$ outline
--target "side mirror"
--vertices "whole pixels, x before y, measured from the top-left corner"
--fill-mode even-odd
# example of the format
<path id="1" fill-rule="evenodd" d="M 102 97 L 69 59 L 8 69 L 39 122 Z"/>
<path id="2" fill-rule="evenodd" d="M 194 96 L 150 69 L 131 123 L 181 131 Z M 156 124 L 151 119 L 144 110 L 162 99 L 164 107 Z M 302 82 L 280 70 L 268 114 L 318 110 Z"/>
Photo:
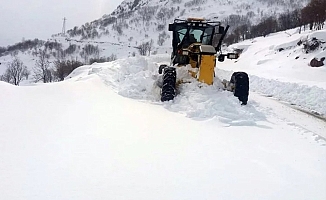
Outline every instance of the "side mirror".
<path id="1" fill-rule="evenodd" d="M 227 56 L 228 59 L 238 59 L 239 58 L 239 54 L 235 53 L 228 53 Z"/>
<path id="2" fill-rule="evenodd" d="M 234 59 L 238 59 L 239 58 L 239 54 L 235 53 L 229 53 L 227 54 L 221 54 L 218 56 L 218 60 L 219 62 L 223 62 L 225 59 L 226 56 L 227 58 L 228 59 L 232 59 L 230 60 Z"/>

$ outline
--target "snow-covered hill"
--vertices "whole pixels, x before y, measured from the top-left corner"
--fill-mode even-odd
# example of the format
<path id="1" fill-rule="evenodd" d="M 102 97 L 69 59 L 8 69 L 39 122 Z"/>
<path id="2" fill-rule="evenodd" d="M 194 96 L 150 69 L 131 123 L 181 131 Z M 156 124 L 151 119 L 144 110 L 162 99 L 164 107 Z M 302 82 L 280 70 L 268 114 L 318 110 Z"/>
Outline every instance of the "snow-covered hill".
<path id="1" fill-rule="evenodd" d="M 167 25 L 173 21 L 173 19 L 178 17 L 185 18 L 189 16 L 196 16 L 203 17 L 214 20 L 221 20 L 232 25 L 231 29 L 235 27 L 235 21 L 239 21 L 237 17 L 233 17 L 233 20 L 225 19 L 230 15 L 240 17 L 240 23 L 250 24 L 251 23 L 255 24 L 261 19 L 271 15 L 275 16 L 286 11 L 288 12 L 306 5 L 308 0 L 296 2 L 290 0 L 268 1 L 264 0 L 240 1 L 228 0 L 230 1 L 204 0 L 175 0 L 171 1 L 161 0 L 149 1 L 141 0 L 126 0 L 112 13 L 92 22 L 86 23 L 82 26 L 68 30 L 66 35 L 57 34 L 45 41 L 33 41 L 27 40 L 9 47 L 5 53 L 0 52 L 0 75 L 3 75 L 9 63 L 14 59 L 12 55 L 16 55 L 30 71 L 29 80 L 21 83 L 23 85 L 30 84 L 35 81 L 34 75 L 36 60 L 37 62 L 40 49 L 45 49 L 49 57 L 50 66 L 49 70 L 55 75 L 55 61 L 61 60 L 72 61 L 77 60 L 85 64 L 89 64 L 92 59 L 111 60 L 110 57 L 124 58 L 139 55 L 139 45 L 146 43 L 150 43 L 152 47 L 149 54 L 170 54 L 171 50 L 171 38 L 170 34 L 167 30 Z M 96 51 L 90 54 L 85 53 L 89 46 Z"/>
<path id="2" fill-rule="evenodd" d="M 294 29 L 272 34 L 266 37 L 261 37 L 241 42 L 230 46 L 229 49 L 239 49 L 243 50 L 241 57 L 231 66 L 235 70 L 242 70 L 244 69 L 250 73 L 272 79 L 277 79 L 281 81 L 296 82 L 303 83 L 310 86 L 317 86 L 325 89 L 326 87 L 325 73 L 326 67 L 316 68 L 312 68 L 310 65 L 311 60 L 315 58 L 318 60 L 326 56 L 326 30 L 314 31 L 307 31 L 300 34 L 298 32 L 299 29 Z M 307 52 L 308 47 L 304 46 L 315 39 L 316 39 L 320 41 L 320 46 L 316 50 Z M 271 77 L 269 73 L 272 70 L 274 77 Z M 226 70 L 229 63 L 228 63 L 225 68 Z"/>
<path id="3" fill-rule="evenodd" d="M 62 34 L 55 34 L 45 42 L 56 42 L 63 46 L 52 53 L 52 50 L 48 52 L 52 57 L 52 59 L 61 59 L 62 54 L 67 59 L 78 59 L 83 62 L 86 60 L 80 55 L 87 44 L 98 46 L 99 54 L 92 57 L 107 57 L 114 54 L 119 58 L 129 57 L 138 54 L 138 46 L 143 43 L 149 42 L 153 42 L 152 54 L 170 52 L 171 40 L 170 34 L 167 30 L 168 24 L 173 22 L 176 17 L 185 18 L 190 16 L 194 17 L 204 17 L 208 19 L 224 21 L 230 15 L 241 17 L 242 23 L 250 23 L 254 24 L 260 21 L 261 19 L 272 15 L 277 16 L 278 14 L 291 11 L 297 8 L 301 8 L 307 4 L 309 0 L 298 1 L 288 0 L 268 1 L 270 0 L 230 0 L 226 1 L 218 0 L 139 0 L 127 0 L 122 2 L 115 11 L 91 22 L 88 22 L 81 26 L 70 29 L 64 37 Z M 30 57 L 31 60 L 36 58 L 33 52 L 40 48 L 44 48 L 44 44 L 40 44 L 29 49 L 18 55 L 24 54 Z M 72 45 L 76 45 L 73 53 L 65 53 Z M 31 64 L 27 61 L 26 65 L 31 68 Z M 4 58 L 0 57 L 1 60 L 9 60 Z M 14 53 L 14 50 L 6 53 Z M 236 27 L 232 24 L 231 29 Z M 235 21 L 240 21 L 236 17 Z"/>
<path id="4" fill-rule="evenodd" d="M 133 53 L 138 54 L 138 50 L 130 47 L 137 47 L 143 43 L 153 41 L 153 52 L 162 53 L 167 52 L 171 44 L 170 32 L 168 34 L 168 24 L 173 22 L 174 18 L 202 17 L 211 20 L 216 20 L 223 21 L 231 15 L 236 16 L 240 16 L 242 21 L 237 24 L 246 23 L 256 24 L 264 18 L 270 16 L 276 16 L 281 13 L 288 12 L 304 7 L 310 0 L 297 1 L 289 0 L 270 1 L 266 0 L 230 0 L 226 1 L 216 0 L 150 0 L 127 0 L 122 2 L 114 12 L 108 15 L 105 15 L 100 19 L 87 23 L 80 27 L 75 27 L 67 32 L 68 41 L 74 40 L 94 43 L 98 43 L 119 44 L 120 48 L 112 44 L 110 50 L 101 52 L 105 55 L 116 53 L 121 57 L 127 56 L 120 55 L 121 49 L 125 52 L 127 51 L 129 56 Z M 61 39 L 60 33 L 51 38 L 57 41 Z M 230 21 L 225 22 L 230 24 Z M 235 27 L 231 27 L 233 30 Z"/>
<path id="5" fill-rule="evenodd" d="M 286 31 L 270 35 L 271 36 L 257 38 L 232 45 L 228 48 L 233 49 L 242 49 L 243 52 L 238 60 L 234 62 L 228 61 L 218 64 L 218 68 L 229 71 L 245 71 L 251 75 L 251 90 L 268 96 L 272 96 L 280 100 L 290 103 L 308 110 L 314 110 L 322 115 L 326 116 L 326 90 L 326 70 L 325 66 L 319 67 L 310 67 L 311 60 L 315 58 L 319 60 L 326 57 L 326 30 L 312 32 L 308 31 L 304 33 L 299 34 L 297 29 Z M 320 46 L 312 52 L 306 54 L 305 45 L 314 38 L 321 42 Z"/>
<path id="6" fill-rule="evenodd" d="M 308 0 L 299 1 L 287 0 L 270 1 L 268 0 L 230 0 L 226 1 L 222 0 L 153 0 L 127 0 L 122 2 L 120 6 L 112 13 L 92 22 L 88 23 L 81 27 L 76 27 L 68 31 L 69 37 L 75 37 L 79 39 L 88 39 L 101 40 L 113 42 L 118 42 L 131 45 L 136 46 L 143 42 L 153 39 L 156 47 L 170 45 L 165 35 L 167 30 L 168 24 L 172 22 L 175 18 L 202 17 L 211 20 L 218 20 L 222 21 L 230 15 L 238 15 L 248 19 L 252 24 L 256 24 L 263 18 L 269 16 L 276 16 L 281 13 L 292 11 L 297 8 L 301 8 L 307 4 Z M 157 45 L 160 38 L 165 41 L 161 44 Z"/>
<path id="7" fill-rule="evenodd" d="M 187 83 L 180 88 L 180 93 L 173 102 L 160 103 L 155 84 L 155 76 L 158 64 L 169 62 L 169 55 L 158 55 L 149 57 L 126 58 L 107 63 L 84 66 L 77 69 L 63 82 L 21 87 L 17 87 L 1 82 L 0 115 L 0 192 L 3 199 L 11 199 L 135 199 L 267 199 L 312 199 L 321 200 L 326 198 L 326 161 L 325 122 L 286 106 L 276 101 L 252 92 L 247 106 L 241 106 L 236 98 L 230 93 L 219 89 L 218 85 L 198 87 L 198 82 Z M 230 72 L 218 70 L 219 77 Z M 260 78 L 261 83 L 270 83 L 268 79 Z M 320 94 L 315 94 L 310 98 L 320 98 Z M 283 89 L 288 90 L 288 84 L 283 84 Z M 254 81 L 251 87 L 257 87 L 258 83 Z"/>

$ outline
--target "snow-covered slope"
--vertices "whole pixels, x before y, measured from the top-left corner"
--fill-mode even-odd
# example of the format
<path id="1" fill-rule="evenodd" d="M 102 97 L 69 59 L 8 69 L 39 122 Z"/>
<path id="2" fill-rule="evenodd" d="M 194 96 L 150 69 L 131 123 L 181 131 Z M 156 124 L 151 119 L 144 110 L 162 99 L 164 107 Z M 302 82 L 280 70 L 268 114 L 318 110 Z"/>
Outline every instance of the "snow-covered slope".
<path id="1" fill-rule="evenodd" d="M 258 92 L 267 96 L 272 96 L 280 100 L 285 101 L 308 110 L 314 110 L 322 115 L 326 116 L 326 79 L 326 70 L 325 66 L 319 67 L 311 67 L 310 62 L 314 57 L 318 60 L 326 56 L 326 30 L 316 31 L 312 32 L 308 31 L 298 34 L 298 28 L 284 32 L 277 33 L 266 37 L 256 38 L 252 40 L 247 40 L 243 42 L 230 46 L 231 49 L 244 49 L 238 61 L 228 61 L 218 64 L 218 68 L 229 71 L 244 71 L 250 74 L 251 80 L 251 90 Z M 303 44 L 312 39 L 315 38 L 322 42 L 319 48 L 307 54 Z"/>
<path id="2" fill-rule="evenodd" d="M 326 84 L 325 75 L 326 67 L 314 68 L 310 67 L 310 62 L 313 58 L 317 58 L 319 61 L 322 57 L 326 57 L 326 30 L 314 31 L 308 31 L 298 34 L 299 28 L 273 34 L 266 37 L 261 37 L 231 45 L 229 48 L 234 49 L 243 49 L 240 59 L 234 64 L 232 64 L 232 69 L 237 70 L 245 70 L 254 75 L 258 75 L 266 78 L 275 79 L 282 81 L 303 83 L 310 86 L 316 86 L 326 89 Z M 304 44 L 313 38 L 315 38 L 324 43 L 314 51 L 306 53 L 304 48 Z M 231 63 L 224 63 L 224 69 L 231 69 L 227 66 Z M 272 77 L 270 71 L 273 75 Z"/>
<path id="3" fill-rule="evenodd" d="M 107 58 L 113 54 L 120 58 L 130 57 L 139 54 L 137 47 L 143 43 L 149 42 L 153 42 L 151 54 L 171 53 L 171 36 L 167 28 L 169 23 L 172 23 L 175 18 L 198 17 L 204 17 L 208 19 L 224 21 L 229 15 L 234 15 L 241 16 L 241 22 L 237 25 L 246 24 L 255 24 L 263 18 L 271 15 L 276 16 L 281 13 L 291 11 L 297 8 L 301 8 L 307 4 L 308 0 L 299 1 L 287 0 L 270 1 L 268 0 L 230 0 L 226 1 L 218 0 L 150 0 L 126 0 L 121 3 L 114 12 L 94 21 L 85 23 L 84 25 L 70 29 L 64 37 L 62 34 L 56 34 L 47 40 L 37 46 L 30 48 L 23 52 L 18 52 L 18 57 L 22 59 L 25 65 L 30 69 L 32 73 L 30 77 L 32 77 L 36 59 L 35 52 L 38 49 L 43 49 L 45 42 L 50 43 L 57 42 L 62 48 L 47 51 L 51 57 L 50 62 L 58 59 L 75 60 L 77 59 L 83 63 L 88 64 L 90 58 L 95 58 L 102 57 Z M 0 75 L 6 70 L 6 64 L 12 60 L 12 52 L 5 52 L 6 56 L 0 57 Z M 87 44 L 98 48 L 99 53 L 95 55 L 90 55 L 87 60 L 81 55 Z M 75 45 L 75 50 L 71 53 L 66 53 L 67 49 Z M 232 23 L 231 29 L 236 27 Z M 21 46 L 26 46 L 26 44 L 21 44 Z"/>
<path id="4" fill-rule="evenodd" d="M 99 19 L 88 23 L 80 27 L 75 27 L 67 32 L 70 39 L 89 41 L 95 41 L 117 43 L 124 46 L 137 46 L 144 42 L 152 41 L 153 39 L 155 50 L 162 54 L 166 49 L 164 48 L 170 46 L 170 35 L 167 31 L 168 23 L 172 23 L 175 18 L 202 17 L 211 20 L 217 20 L 221 21 L 225 20 L 228 16 L 233 15 L 242 16 L 242 20 L 248 23 L 255 24 L 259 22 L 262 18 L 270 16 L 276 16 L 281 13 L 292 11 L 295 9 L 304 7 L 309 1 L 305 0 L 300 1 L 286 0 L 271 1 L 265 0 L 230 0 L 226 1 L 222 0 L 151 0 L 124 0 L 121 4 L 114 12 Z"/>
<path id="5" fill-rule="evenodd" d="M 102 64 L 95 64 L 78 68 L 63 82 L 33 86 L 17 87 L 1 82 L 0 115 L 0 161 L 0 191 L 3 199 L 173 199 L 325 199 L 326 176 L 325 172 L 326 162 L 325 140 L 318 136 L 325 130 L 325 123 L 319 121 L 267 98 L 251 94 L 248 106 L 241 106 L 236 98 L 230 93 L 218 89 L 217 85 L 198 88 L 196 82 L 184 85 L 174 102 L 160 103 L 157 99 L 153 74 L 158 64 L 169 61 L 169 55 L 129 58 Z M 307 127 L 297 123 L 302 121 L 308 122 Z"/>
<path id="6" fill-rule="evenodd" d="M 210 18 L 218 17 L 222 16 L 222 18 L 230 14 L 246 14 L 251 11 L 258 15 L 279 13 L 280 12 L 294 9 L 299 8 L 304 5 L 309 1 L 303 1 L 297 2 L 289 0 L 279 0 L 275 1 L 265 0 L 230 0 L 226 1 L 222 0 L 160 0 L 124 0 L 121 4 L 112 14 L 114 16 L 129 12 L 138 10 L 144 7 L 153 7 L 157 6 L 160 8 L 170 8 L 175 7 L 181 9 L 180 11 L 177 9 L 178 13 L 177 14 L 182 13 L 189 17 L 193 17 L 194 11 L 196 14 L 203 13 L 203 17 Z M 184 9 L 186 11 L 181 11 Z M 107 15 L 103 17 L 107 17 Z"/>

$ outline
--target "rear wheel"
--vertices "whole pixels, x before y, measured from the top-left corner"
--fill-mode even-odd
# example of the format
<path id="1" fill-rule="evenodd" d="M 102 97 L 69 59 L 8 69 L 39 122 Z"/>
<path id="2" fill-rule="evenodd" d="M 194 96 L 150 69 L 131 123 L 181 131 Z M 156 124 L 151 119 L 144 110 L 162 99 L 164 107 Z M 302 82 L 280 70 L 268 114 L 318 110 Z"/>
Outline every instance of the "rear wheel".
<path id="1" fill-rule="evenodd" d="M 163 81 L 161 93 L 161 101 L 168 101 L 173 100 L 176 94 L 176 88 L 175 90 L 176 84 L 176 72 L 175 68 L 171 67 L 167 67 L 164 69 L 163 76 Z"/>
<path id="2" fill-rule="evenodd" d="M 230 82 L 234 84 L 234 88 L 233 93 L 234 91 L 234 96 L 238 97 L 239 101 L 243 102 L 242 103 L 242 105 L 246 105 L 248 100 L 249 92 L 249 78 L 247 73 L 243 72 L 236 72 L 232 74 L 231 80 Z"/>

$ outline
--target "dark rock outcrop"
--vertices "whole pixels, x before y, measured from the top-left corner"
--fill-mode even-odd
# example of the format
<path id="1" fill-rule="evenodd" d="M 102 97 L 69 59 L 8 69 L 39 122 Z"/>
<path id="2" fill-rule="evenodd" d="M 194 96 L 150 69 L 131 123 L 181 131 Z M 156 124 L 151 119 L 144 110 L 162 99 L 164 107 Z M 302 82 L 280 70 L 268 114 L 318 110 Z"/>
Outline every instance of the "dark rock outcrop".
<path id="1" fill-rule="evenodd" d="M 314 58 L 310 61 L 310 66 L 313 67 L 319 67 L 324 66 L 325 57 L 324 57 L 320 59 L 320 62 L 318 59 Z"/>

